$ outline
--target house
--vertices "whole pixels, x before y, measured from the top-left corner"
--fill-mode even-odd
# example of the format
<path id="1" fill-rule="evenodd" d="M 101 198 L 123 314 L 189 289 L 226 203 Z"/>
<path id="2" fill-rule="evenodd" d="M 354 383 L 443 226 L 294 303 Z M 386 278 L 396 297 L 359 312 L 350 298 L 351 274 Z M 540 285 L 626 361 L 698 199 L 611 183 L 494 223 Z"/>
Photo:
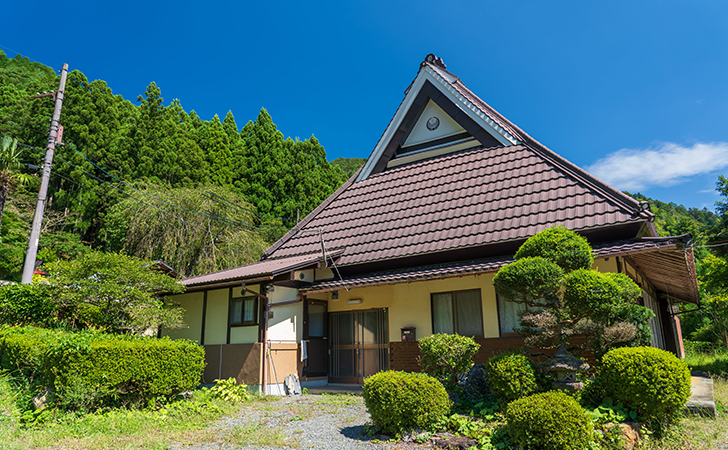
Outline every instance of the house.
<path id="1" fill-rule="evenodd" d="M 329 382 L 362 383 L 363 378 L 384 369 L 417 370 L 417 340 L 438 331 L 474 336 L 481 345 L 477 360 L 483 361 L 495 353 L 520 346 L 522 339 L 513 333 L 519 306 L 496 297 L 492 282 L 495 271 L 512 260 L 515 251 L 527 238 L 548 227 L 560 224 L 585 236 L 594 249 L 597 270 L 626 273 L 643 288 L 643 304 L 654 311 L 652 344 L 681 355 L 681 339 L 677 315 L 679 303 L 699 301 L 690 236 L 658 238 L 649 205 L 635 200 L 599 180 L 542 145 L 478 98 L 432 53 L 422 63 L 403 100 L 363 168 L 263 254 L 258 263 L 185 279 L 187 293 L 174 297 L 186 310 L 187 329 L 162 333 L 175 338 L 193 339 L 205 347 L 207 358 L 206 381 L 233 376 L 248 385 L 267 385 L 267 392 L 276 392 L 287 374 L 298 374 L 304 386 Z"/>

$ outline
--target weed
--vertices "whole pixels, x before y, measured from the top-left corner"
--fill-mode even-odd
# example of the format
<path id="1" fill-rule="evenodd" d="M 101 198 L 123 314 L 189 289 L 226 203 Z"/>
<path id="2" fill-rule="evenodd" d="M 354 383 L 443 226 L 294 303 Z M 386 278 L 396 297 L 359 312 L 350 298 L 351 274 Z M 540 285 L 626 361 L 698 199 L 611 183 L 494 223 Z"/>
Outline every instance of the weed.
<path id="1" fill-rule="evenodd" d="M 243 425 L 232 430 L 226 440 L 229 443 L 234 445 L 245 446 L 249 445 L 258 446 L 279 447 L 283 446 L 295 448 L 299 446 L 297 440 L 289 441 L 283 432 L 266 427 L 258 422 Z"/>

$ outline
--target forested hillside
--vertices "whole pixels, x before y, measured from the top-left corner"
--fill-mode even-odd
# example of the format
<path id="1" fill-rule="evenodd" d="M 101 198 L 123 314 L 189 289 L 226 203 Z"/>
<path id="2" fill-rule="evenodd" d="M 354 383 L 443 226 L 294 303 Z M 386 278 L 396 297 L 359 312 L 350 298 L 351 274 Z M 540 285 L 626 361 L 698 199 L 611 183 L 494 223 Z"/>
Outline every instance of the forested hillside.
<path id="1" fill-rule="evenodd" d="M 153 81 L 134 102 L 114 94 L 103 80 L 90 81 L 77 69 L 68 74 L 61 120 L 64 129 L 63 144 L 56 149 L 40 257 L 71 257 L 88 246 L 107 251 L 120 251 L 151 258 L 170 258 L 162 246 L 152 252 L 141 238 L 152 236 L 155 242 L 185 243 L 194 249 L 187 259 L 179 257 L 176 268 L 185 276 L 252 262 L 266 246 L 295 224 L 297 216 L 304 217 L 347 179 L 342 169 L 328 162 L 324 148 L 314 136 L 302 141 L 285 138 L 265 109 L 240 129 L 231 111 L 207 121 L 184 109 L 178 99 L 165 103 L 161 90 Z M 53 105 L 51 97 L 36 98 L 36 93 L 57 90 L 59 76 L 50 68 L 21 57 L 9 58 L 0 50 L 0 135 L 16 139 L 22 152 L 20 159 L 26 166 L 25 173 L 33 175 L 42 164 Z M 37 180 L 11 191 L 0 231 L 0 278 L 18 279 L 38 187 Z M 143 227 L 164 220 L 178 234 L 173 238 L 163 235 L 163 230 Z M 240 242 L 229 241 L 241 233 L 252 251 L 241 251 Z M 179 235 L 179 228 L 189 229 L 190 235 Z M 212 248 L 205 250 L 202 241 L 212 242 Z"/>

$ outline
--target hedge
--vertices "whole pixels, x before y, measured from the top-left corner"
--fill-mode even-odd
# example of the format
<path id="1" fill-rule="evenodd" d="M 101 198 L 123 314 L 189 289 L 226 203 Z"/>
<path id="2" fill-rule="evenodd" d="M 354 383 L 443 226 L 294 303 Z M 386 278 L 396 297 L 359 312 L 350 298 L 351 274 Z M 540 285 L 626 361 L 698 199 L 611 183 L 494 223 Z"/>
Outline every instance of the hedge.
<path id="1" fill-rule="evenodd" d="M 55 391 L 58 405 L 66 409 L 95 409 L 99 407 L 124 405 L 141 406 L 150 404 L 161 398 L 170 398 L 194 388 L 200 382 L 204 365 L 204 349 L 192 341 L 113 335 L 91 332 L 74 333 L 33 328 L 3 327 L 0 331 L 0 366 L 4 369 L 21 375 L 29 381 L 29 385 L 38 391 L 49 388 Z"/>

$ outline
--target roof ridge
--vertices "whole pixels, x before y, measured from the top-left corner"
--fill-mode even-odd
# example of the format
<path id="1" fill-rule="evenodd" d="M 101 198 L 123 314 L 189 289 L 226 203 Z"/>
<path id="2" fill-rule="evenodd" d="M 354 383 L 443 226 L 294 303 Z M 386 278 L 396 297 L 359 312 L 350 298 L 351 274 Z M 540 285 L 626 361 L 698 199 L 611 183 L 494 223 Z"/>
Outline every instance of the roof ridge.
<path id="1" fill-rule="evenodd" d="M 302 230 L 324 209 L 352 185 L 362 168 L 361 166 L 353 175 L 332 194 L 311 212 L 302 220 L 277 241 L 264 251 L 263 255 L 260 259 L 260 261 L 268 260 L 281 246 L 297 235 Z"/>
<path id="2" fill-rule="evenodd" d="M 590 185 L 606 196 L 622 206 L 628 213 L 639 215 L 645 214 L 647 219 L 654 217 L 652 213 L 643 209 L 638 201 L 599 179 L 555 152 L 531 136 L 484 101 L 469 89 L 465 85 L 459 77 L 426 60 L 423 64 L 426 64 L 434 70 L 439 72 L 444 71 L 456 78 L 452 84 L 446 77 L 442 77 L 445 81 L 458 91 L 464 90 L 463 95 L 472 96 L 482 107 L 484 113 L 489 115 L 496 123 L 503 122 L 515 132 L 515 137 L 525 145 L 535 151 L 558 167 L 580 180 Z"/>

